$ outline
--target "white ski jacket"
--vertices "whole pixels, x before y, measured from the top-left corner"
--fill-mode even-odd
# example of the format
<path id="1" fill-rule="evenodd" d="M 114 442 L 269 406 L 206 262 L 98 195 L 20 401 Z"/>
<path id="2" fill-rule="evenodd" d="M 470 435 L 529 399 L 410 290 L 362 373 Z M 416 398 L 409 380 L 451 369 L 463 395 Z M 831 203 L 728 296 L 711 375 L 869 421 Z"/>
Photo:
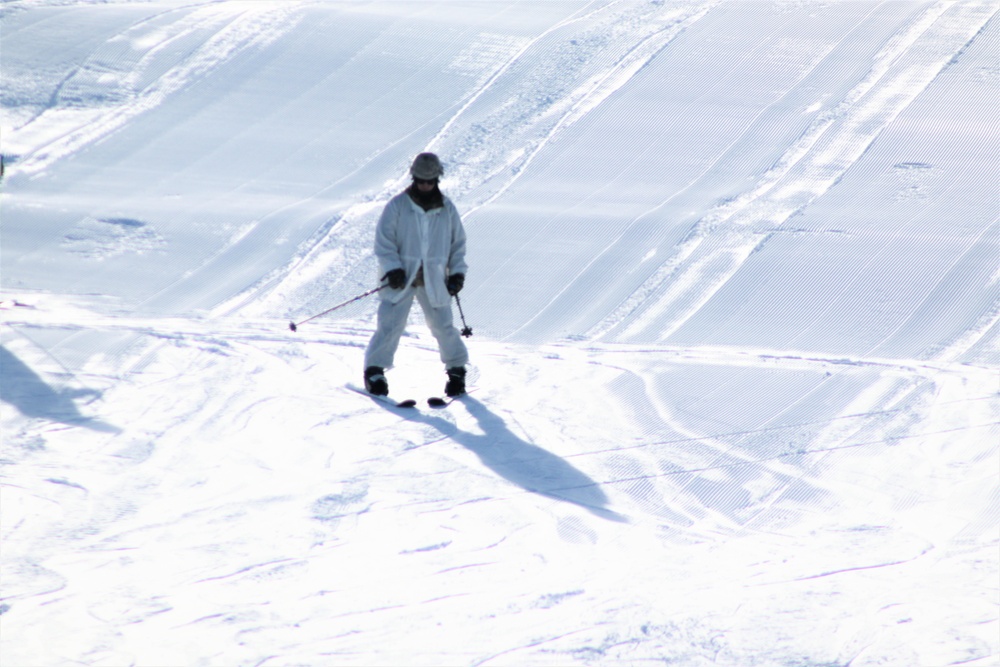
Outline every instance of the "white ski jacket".
<path id="1" fill-rule="evenodd" d="M 376 226 L 374 251 L 380 267 L 380 276 L 393 269 L 402 268 L 406 274 L 407 286 L 401 290 L 384 289 L 379 292 L 382 299 L 397 302 L 414 291 L 413 282 L 422 265 L 424 283 L 430 304 L 438 308 L 448 306 L 451 298 L 446 288 L 446 277 L 452 274 L 468 272 L 465 261 L 466 235 L 458 211 L 449 198 L 444 196 L 444 206 L 426 212 L 412 200 L 408 194 L 404 192 L 395 196 L 386 206 Z"/>

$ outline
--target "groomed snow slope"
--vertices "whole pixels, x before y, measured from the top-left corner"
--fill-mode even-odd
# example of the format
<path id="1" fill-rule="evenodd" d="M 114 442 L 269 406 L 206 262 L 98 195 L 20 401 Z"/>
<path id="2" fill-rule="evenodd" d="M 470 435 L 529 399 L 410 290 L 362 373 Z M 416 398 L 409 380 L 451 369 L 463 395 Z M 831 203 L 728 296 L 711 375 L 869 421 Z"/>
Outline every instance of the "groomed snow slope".
<path id="1" fill-rule="evenodd" d="M 473 665 L 984 666 L 1000 662 L 1000 396 L 1000 66 L 1000 2 L 568 1 L 522 2 L 19 1 L 0 6 L 2 209 L 0 660 L 5 665 Z M 375 312 L 369 299 L 290 331 L 287 326 L 371 288 L 377 277 L 370 246 L 380 207 L 405 185 L 408 161 L 425 149 L 445 158 L 445 188 L 466 218 L 471 267 L 462 303 L 471 326 L 473 394 L 443 410 L 395 410 L 355 392 Z M 444 381 L 434 343 L 416 313 L 389 380 L 398 398 L 436 395 Z"/>

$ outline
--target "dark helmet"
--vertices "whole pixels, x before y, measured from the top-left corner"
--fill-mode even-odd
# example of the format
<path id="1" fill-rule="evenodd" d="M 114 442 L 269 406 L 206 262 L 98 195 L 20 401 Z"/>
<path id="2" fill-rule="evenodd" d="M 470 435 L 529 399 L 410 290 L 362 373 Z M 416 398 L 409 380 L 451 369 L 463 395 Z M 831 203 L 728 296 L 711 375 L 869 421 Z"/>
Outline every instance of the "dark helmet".
<path id="1" fill-rule="evenodd" d="M 415 178 L 426 180 L 432 180 L 440 178 L 444 172 L 443 167 L 437 155 L 433 153 L 426 152 L 417 155 L 412 164 L 410 170 L 411 175 Z"/>

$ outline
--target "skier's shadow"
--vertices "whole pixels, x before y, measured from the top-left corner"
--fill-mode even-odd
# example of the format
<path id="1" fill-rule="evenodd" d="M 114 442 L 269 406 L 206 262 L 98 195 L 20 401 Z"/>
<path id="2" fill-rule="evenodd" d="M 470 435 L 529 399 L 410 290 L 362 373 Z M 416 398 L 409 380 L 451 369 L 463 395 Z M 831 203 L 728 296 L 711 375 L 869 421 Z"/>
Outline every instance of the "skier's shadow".
<path id="1" fill-rule="evenodd" d="M 522 440 L 508 428 L 504 420 L 492 412 L 483 404 L 469 395 L 459 401 L 476 420 L 483 433 L 477 434 L 464 431 L 448 420 L 423 413 L 413 414 L 412 420 L 430 425 L 443 435 L 460 444 L 477 455 L 486 467 L 525 490 L 558 500 L 575 504 L 602 518 L 625 523 L 625 517 L 607 508 L 610 501 L 598 483 L 565 460 L 538 446 Z"/>
<path id="2" fill-rule="evenodd" d="M 49 385 L 25 363 L 4 347 L 0 345 L 0 401 L 9 404 L 27 417 L 38 418 L 74 426 L 80 426 L 101 432 L 120 433 L 119 428 L 96 419 L 86 417 L 79 412 L 74 399 L 100 396 L 100 392 L 93 390 L 57 390 Z"/>

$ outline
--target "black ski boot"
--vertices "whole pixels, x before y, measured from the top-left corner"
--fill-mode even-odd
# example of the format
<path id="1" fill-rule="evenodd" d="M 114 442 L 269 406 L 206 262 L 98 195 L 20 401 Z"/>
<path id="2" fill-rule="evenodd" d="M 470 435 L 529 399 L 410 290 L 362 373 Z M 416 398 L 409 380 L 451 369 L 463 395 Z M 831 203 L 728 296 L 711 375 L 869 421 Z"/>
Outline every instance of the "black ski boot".
<path id="1" fill-rule="evenodd" d="M 364 372 L 364 381 L 366 390 L 370 393 L 377 396 L 387 396 L 389 391 L 387 380 L 385 377 L 383 368 L 376 366 L 368 366 Z"/>
<path id="2" fill-rule="evenodd" d="M 453 367 L 447 369 L 448 381 L 445 387 L 445 394 L 449 397 L 455 397 L 466 393 L 465 379 L 467 370 L 463 367 Z"/>

